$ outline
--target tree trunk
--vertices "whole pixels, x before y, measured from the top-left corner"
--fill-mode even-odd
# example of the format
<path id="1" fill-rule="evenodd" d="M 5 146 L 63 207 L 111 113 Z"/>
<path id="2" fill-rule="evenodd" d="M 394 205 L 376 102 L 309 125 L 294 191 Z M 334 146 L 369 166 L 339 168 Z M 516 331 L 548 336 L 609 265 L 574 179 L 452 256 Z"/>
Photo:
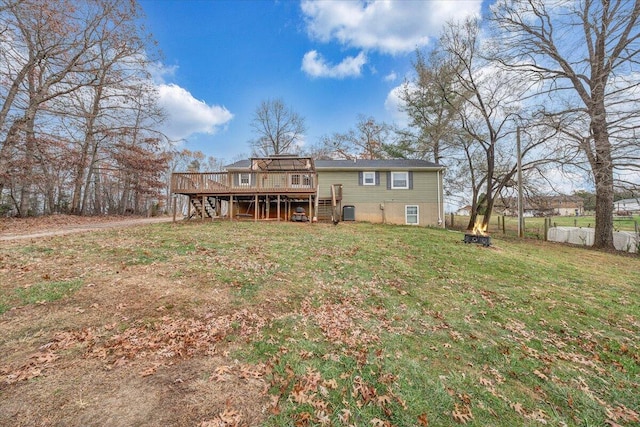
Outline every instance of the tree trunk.
<path id="1" fill-rule="evenodd" d="M 594 247 L 606 249 L 614 249 L 613 240 L 613 201 L 614 190 L 613 181 L 613 172 L 611 154 L 606 128 L 593 123 L 592 127 L 595 141 L 596 153 L 595 164 L 592 165 L 596 189 L 595 232 Z"/>
<path id="2" fill-rule="evenodd" d="M 94 214 L 98 215 L 102 215 L 103 211 L 102 203 L 101 178 L 100 171 L 98 167 L 93 167 L 94 175 Z"/>
<path id="3" fill-rule="evenodd" d="M 86 167 L 88 147 L 86 141 L 83 145 L 81 155 L 75 170 L 74 188 L 71 205 L 71 214 L 82 214 L 82 198 L 84 175 Z"/>

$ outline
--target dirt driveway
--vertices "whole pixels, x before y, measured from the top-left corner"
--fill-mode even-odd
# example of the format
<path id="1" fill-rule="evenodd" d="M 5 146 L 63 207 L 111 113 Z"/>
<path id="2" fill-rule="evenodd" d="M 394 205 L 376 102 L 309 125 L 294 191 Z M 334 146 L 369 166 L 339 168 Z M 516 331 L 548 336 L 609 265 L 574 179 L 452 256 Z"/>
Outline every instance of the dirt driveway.
<path id="1" fill-rule="evenodd" d="M 0 219 L 0 241 L 6 241 L 35 238 L 84 232 L 113 228 L 129 227 L 139 225 L 166 222 L 172 221 L 172 217 L 167 216 L 157 217 L 141 217 L 119 216 L 95 217 L 82 217 L 66 215 L 54 215 L 56 216 L 29 218 L 20 219 L 12 218 Z"/>

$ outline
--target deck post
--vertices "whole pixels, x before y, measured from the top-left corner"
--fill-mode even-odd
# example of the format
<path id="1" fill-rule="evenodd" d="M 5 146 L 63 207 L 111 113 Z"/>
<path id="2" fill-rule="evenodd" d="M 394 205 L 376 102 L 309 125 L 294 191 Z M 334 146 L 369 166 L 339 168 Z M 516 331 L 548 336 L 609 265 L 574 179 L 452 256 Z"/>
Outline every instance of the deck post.
<path id="1" fill-rule="evenodd" d="M 233 221 L 233 195 L 230 195 L 229 209 L 229 217 L 230 221 Z"/>
<path id="2" fill-rule="evenodd" d="M 309 212 L 308 219 L 310 224 L 312 224 L 312 219 L 313 215 L 312 208 L 313 204 L 312 203 L 312 195 L 309 195 Z"/>
<path id="3" fill-rule="evenodd" d="M 270 199 L 268 194 L 266 195 L 265 196 L 265 216 L 268 221 L 270 218 Z"/>
<path id="4" fill-rule="evenodd" d="M 205 218 L 206 210 L 205 202 L 206 200 L 206 196 L 204 195 L 203 194 L 201 204 L 202 208 L 201 217 L 204 221 Z"/>
<path id="5" fill-rule="evenodd" d="M 281 201 L 280 194 L 278 194 L 277 197 L 277 221 L 280 222 L 281 220 L 281 205 L 280 207 Z"/>
<path id="6" fill-rule="evenodd" d="M 173 221 L 175 224 L 176 220 L 176 216 L 177 200 L 177 196 L 176 194 L 172 194 L 173 202 Z"/>
<path id="7" fill-rule="evenodd" d="M 257 222 L 259 213 L 259 201 L 258 194 L 255 194 L 255 198 L 254 213 L 254 222 Z"/>

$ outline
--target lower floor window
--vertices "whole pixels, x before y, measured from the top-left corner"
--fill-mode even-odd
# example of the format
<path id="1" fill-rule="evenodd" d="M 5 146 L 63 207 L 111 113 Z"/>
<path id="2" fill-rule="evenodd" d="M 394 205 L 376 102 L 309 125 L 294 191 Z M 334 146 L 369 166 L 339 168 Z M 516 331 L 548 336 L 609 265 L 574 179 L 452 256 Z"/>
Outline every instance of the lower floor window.
<path id="1" fill-rule="evenodd" d="M 419 207 L 416 205 L 406 205 L 405 208 L 405 212 L 406 224 L 418 224 L 419 222 Z"/>

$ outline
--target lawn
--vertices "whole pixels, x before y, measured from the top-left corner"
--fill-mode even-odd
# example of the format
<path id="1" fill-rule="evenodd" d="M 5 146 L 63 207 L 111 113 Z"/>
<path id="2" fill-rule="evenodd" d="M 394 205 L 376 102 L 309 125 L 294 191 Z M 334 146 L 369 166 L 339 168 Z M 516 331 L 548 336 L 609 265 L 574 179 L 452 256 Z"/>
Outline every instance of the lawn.
<path id="1" fill-rule="evenodd" d="M 520 241 L 494 234 L 492 247 L 464 244 L 460 232 L 436 229 L 356 223 L 314 224 L 191 221 L 11 242 L 0 246 L 0 425 L 277 426 L 528 426 L 628 426 L 640 424 L 640 257 L 607 253 L 533 240 Z"/>

